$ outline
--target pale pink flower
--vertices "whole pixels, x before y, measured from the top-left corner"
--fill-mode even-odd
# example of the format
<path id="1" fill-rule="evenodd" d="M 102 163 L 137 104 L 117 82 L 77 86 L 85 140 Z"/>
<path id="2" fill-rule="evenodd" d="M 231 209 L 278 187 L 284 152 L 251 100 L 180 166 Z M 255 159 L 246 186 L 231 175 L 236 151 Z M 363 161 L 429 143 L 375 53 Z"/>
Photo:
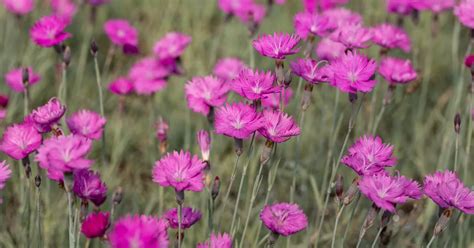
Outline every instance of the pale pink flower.
<path id="1" fill-rule="evenodd" d="M 19 15 L 25 15 L 29 13 L 33 10 L 34 6 L 34 0 L 3 0 L 0 2 L 2 2 L 7 11 L 11 12 L 12 14 Z"/>
<path id="2" fill-rule="evenodd" d="M 42 47 L 52 47 L 60 44 L 72 36 L 70 33 L 65 32 L 67 25 L 66 21 L 56 16 L 44 16 L 34 23 L 30 30 L 30 36 L 34 43 Z"/>
<path id="3" fill-rule="evenodd" d="M 6 74 L 5 75 L 5 82 L 9 88 L 16 92 L 21 93 L 25 91 L 25 88 L 23 82 L 23 72 L 24 68 L 16 68 L 12 70 L 11 70 Z M 31 67 L 27 67 L 28 75 L 28 86 L 30 86 L 34 85 L 40 81 L 41 79 L 40 75 L 35 72 Z"/>
<path id="4" fill-rule="evenodd" d="M 222 80 L 216 77 L 212 76 L 206 76 L 204 77 L 195 77 L 190 81 L 186 84 L 185 89 L 186 98 L 189 108 L 195 112 L 200 113 L 204 115 L 208 115 L 211 109 L 211 108 L 221 106 L 226 100 L 227 94 L 229 90 L 229 85 Z"/>
<path id="5" fill-rule="evenodd" d="M 294 54 L 300 50 L 296 47 L 300 41 L 300 37 L 296 35 L 292 35 L 285 33 L 274 33 L 273 35 L 269 34 L 262 35 L 260 36 L 252 42 L 254 48 L 263 56 L 281 60 L 285 59 L 286 56 Z"/>
<path id="6" fill-rule="evenodd" d="M 292 117 L 285 113 L 281 112 L 277 110 L 264 110 L 262 115 L 264 123 L 262 127 L 257 130 L 263 136 L 269 140 L 273 142 L 280 143 L 284 142 L 288 140 L 292 137 L 300 134 L 300 129 Z"/>
<path id="7" fill-rule="evenodd" d="M 317 45 L 316 49 L 316 53 L 319 58 L 319 59 L 323 60 L 332 61 L 345 54 L 346 47 L 342 44 L 334 41 L 329 38 L 324 38 L 320 40 L 320 41 Z"/>
<path id="8" fill-rule="evenodd" d="M 118 95 L 128 95 L 132 93 L 133 91 L 134 86 L 132 82 L 126 77 L 119 77 L 108 85 L 108 88 L 111 93 Z"/>
<path id="9" fill-rule="evenodd" d="M 406 32 L 402 29 L 390 24 L 382 24 L 372 28 L 372 42 L 384 48 L 389 49 L 393 49 L 400 48 L 405 52 L 409 52 L 411 48 L 411 43 L 410 38 Z"/>
<path id="10" fill-rule="evenodd" d="M 280 107 L 281 101 L 281 93 L 283 93 L 283 103 L 285 106 L 289 104 L 293 97 L 293 90 L 290 88 L 286 88 L 280 92 L 269 94 L 264 98 L 261 101 L 262 106 L 268 108 L 274 109 L 278 109 Z"/>
<path id="11" fill-rule="evenodd" d="M 259 100 L 265 98 L 267 94 L 279 92 L 280 88 L 274 85 L 275 79 L 274 75 L 270 72 L 260 72 L 257 70 L 254 71 L 250 69 L 243 69 L 235 79 L 232 83 L 232 87 L 234 91 L 243 97 L 253 101 Z"/>
<path id="12" fill-rule="evenodd" d="M 164 66 L 153 58 L 145 58 L 138 61 L 134 64 L 130 70 L 128 75 L 129 79 L 133 82 L 134 90 L 137 94 L 142 95 L 150 95 L 162 90 L 167 86 L 166 78 L 170 76 L 171 72 L 168 68 Z"/>
<path id="13" fill-rule="evenodd" d="M 71 132 L 71 133 L 85 137 L 90 139 L 97 140 L 101 138 L 104 130 L 104 127 L 106 123 L 106 119 L 98 113 L 88 110 L 81 110 L 72 114 L 67 120 L 67 124 Z"/>
<path id="14" fill-rule="evenodd" d="M 307 227 L 308 223 L 307 217 L 297 204 L 285 203 L 277 203 L 272 205 L 266 205 L 262 210 L 260 214 L 260 218 L 264 225 L 271 231 L 280 235 L 284 236 L 288 236 L 294 234 L 303 230 Z"/>
<path id="15" fill-rule="evenodd" d="M 329 79 L 329 74 L 328 67 L 323 65 L 327 63 L 317 63 L 319 62 L 310 58 L 306 59 L 299 58 L 294 61 L 292 61 L 290 65 L 291 67 L 292 73 L 301 77 L 308 82 L 312 84 L 318 84 L 323 82 L 327 82 Z"/>
<path id="16" fill-rule="evenodd" d="M 104 27 L 105 32 L 110 40 L 111 40 L 113 44 L 123 48 L 124 53 L 128 53 L 131 51 L 137 51 L 132 53 L 138 52 L 138 33 L 137 29 L 130 24 L 128 20 L 122 19 L 112 19 L 105 22 Z"/>
<path id="17" fill-rule="evenodd" d="M 202 158 L 204 161 L 208 161 L 209 160 L 211 145 L 211 137 L 209 133 L 205 130 L 199 130 L 197 134 L 197 140 L 201 151 L 202 157 Z"/>
<path id="18" fill-rule="evenodd" d="M 165 36 L 155 43 L 153 50 L 157 58 L 162 59 L 172 58 L 175 59 L 180 57 L 184 52 L 184 51 L 192 41 L 191 37 L 185 34 L 177 32 L 169 32 Z"/>
<path id="19" fill-rule="evenodd" d="M 214 67 L 213 72 L 214 75 L 227 82 L 229 82 L 236 78 L 239 74 L 241 70 L 247 68 L 247 65 L 239 59 L 238 58 L 228 57 L 229 58 L 224 58 L 219 60 Z"/>
<path id="20" fill-rule="evenodd" d="M 221 134 L 238 139 L 245 139 L 250 137 L 250 135 L 263 126 L 263 121 L 260 114 L 255 111 L 255 109 L 250 106 L 243 103 L 234 103 L 232 104 L 227 104 L 217 109 L 215 115 L 215 133 Z"/>
<path id="21" fill-rule="evenodd" d="M 187 229 L 189 228 L 200 220 L 202 215 L 200 211 L 199 210 L 188 207 L 184 207 L 182 208 L 181 217 L 181 229 Z M 178 210 L 177 208 L 173 208 L 164 213 L 163 218 L 167 220 L 169 224 L 169 228 L 170 227 L 174 229 L 178 229 L 179 222 L 178 215 Z"/>
<path id="22" fill-rule="evenodd" d="M 244 5 L 240 8 L 238 8 L 234 10 L 234 14 L 241 22 L 246 23 L 251 23 L 258 24 L 262 22 L 266 14 L 266 9 L 265 5 L 254 3 L 256 2 L 252 2 L 249 4 Z"/>
<path id="23" fill-rule="evenodd" d="M 295 15 L 294 19 L 294 23 L 295 31 L 301 38 L 306 39 L 309 35 L 314 36 L 319 36 L 321 37 L 327 35 L 331 28 L 328 17 L 319 14 L 306 12 L 300 12 Z"/>
<path id="24" fill-rule="evenodd" d="M 382 59 L 379 68 L 379 72 L 391 85 L 398 84 L 405 84 L 411 82 L 417 78 L 417 74 L 410 61 L 411 60 L 406 60 L 390 57 Z"/>
<path id="25" fill-rule="evenodd" d="M 212 233 L 209 240 L 208 240 L 203 243 L 199 243 L 196 248 L 232 248 L 232 239 L 230 235 L 226 233 L 220 234 L 220 233 L 216 235 L 217 234 Z"/>
<path id="26" fill-rule="evenodd" d="M 35 126 L 39 132 L 44 133 L 51 131 L 52 127 L 57 124 L 65 113 L 66 112 L 66 108 L 57 98 L 53 97 L 45 104 L 33 110 L 30 115 L 30 119 Z"/>
<path id="27" fill-rule="evenodd" d="M 330 9 L 323 12 L 322 15 L 328 18 L 329 22 L 329 26 L 334 30 L 349 24 L 352 25 L 362 24 L 363 19 L 361 15 L 348 9 L 344 8 L 336 8 L 334 9 Z"/>
<path id="28" fill-rule="evenodd" d="M 372 33 L 370 29 L 366 28 L 359 24 L 348 23 L 338 28 L 335 32 L 331 34 L 330 38 L 334 41 L 342 43 L 347 49 L 359 49 L 366 48 L 370 46 L 370 42 L 372 38 Z"/>
<path id="29" fill-rule="evenodd" d="M 26 158 L 30 154 L 37 150 L 41 144 L 42 140 L 42 136 L 38 132 L 34 126 L 29 123 L 23 123 L 21 124 L 15 124 L 9 127 L 4 131 L 2 139 L 0 143 L 0 150 L 7 155 L 16 160 L 20 160 Z"/>

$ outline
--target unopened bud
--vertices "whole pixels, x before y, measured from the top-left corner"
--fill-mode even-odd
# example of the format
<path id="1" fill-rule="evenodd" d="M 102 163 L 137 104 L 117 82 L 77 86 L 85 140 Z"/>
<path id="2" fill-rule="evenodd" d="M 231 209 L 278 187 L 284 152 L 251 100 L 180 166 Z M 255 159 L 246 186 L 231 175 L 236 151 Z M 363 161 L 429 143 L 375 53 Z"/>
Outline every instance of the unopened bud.
<path id="1" fill-rule="evenodd" d="M 310 84 L 306 84 L 304 88 L 304 90 L 301 102 L 301 107 L 303 111 L 306 111 L 309 107 L 311 104 L 311 99 L 313 87 L 314 86 Z"/>
<path id="2" fill-rule="evenodd" d="M 99 48 L 96 41 L 95 40 L 94 38 L 91 42 L 90 47 L 91 54 L 94 56 L 97 56 L 97 54 L 99 50 Z"/>
<path id="3" fill-rule="evenodd" d="M 69 46 L 66 46 L 63 53 L 63 62 L 66 67 L 70 65 L 72 55 L 71 54 L 71 50 Z"/>
<path id="4" fill-rule="evenodd" d="M 344 187 L 344 183 L 343 176 L 339 174 L 338 174 L 336 178 L 335 188 L 336 196 L 338 197 L 339 201 L 342 201 L 343 199 Z"/>
<path id="5" fill-rule="evenodd" d="M 270 159 L 272 150 L 274 144 L 275 143 L 270 140 L 267 140 L 264 145 L 262 149 L 262 152 L 260 157 L 260 161 L 261 165 L 265 165 Z"/>
<path id="6" fill-rule="evenodd" d="M 117 205 L 121 203 L 123 196 L 123 191 L 122 187 L 118 187 L 116 191 L 114 193 L 112 199 L 114 205 Z"/>
<path id="7" fill-rule="evenodd" d="M 36 175 L 35 178 L 35 185 L 38 189 L 40 187 L 41 183 L 41 176 L 40 175 Z"/>
<path id="8" fill-rule="evenodd" d="M 359 189 L 358 188 L 358 183 L 359 179 L 357 176 L 353 181 L 349 188 L 344 196 L 343 200 L 343 204 L 345 205 L 349 205 L 353 200 Z"/>
<path id="9" fill-rule="evenodd" d="M 275 63 L 275 72 L 277 80 L 277 84 L 280 85 L 284 82 L 285 78 L 284 65 L 283 60 L 276 60 Z"/>
<path id="10" fill-rule="evenodd" d="M 291 70 L 288 70 L 285 74 L 284 81 L 284 85 L 286 88 L 289 87 L 292 81 L 292 75 Z"/>
<path id="11" fill-rule="evenodd" d="M 213 108 L 211 105 L 210 110 L 207 116 L 208 121 L 211 126 L 215 125 L 214 124 L 215 113 L 214 106 Z"/>
<path id="12" fill-rule="evenodd" d="M 457 134 L 461 133 L 460 132 L 461 126 L 461 115 L 458 113 L 456 113 L 454 120 L 454 129 Z"/>
<path id="13" fill-rule="evenodd" d="M 22 82 L 25 87 L 28 85 L 29 81 L 29 69 L 26 67 L 22 69 Z"/>
<path id="14" fill-rule="evenodd" d="M 384 211 L 382 215 L 381 222 L 382 227 L 386 227 L 390 221 L 393 215 L 394 214 L 388 211 Z"/>
<path id="15" fill-rule="evenodd" d="M 182 205 L 184 202 L 185 197 L 184 192 L 185 191 L 175 191 L 176 203 L 177 201 L 178 205 Z"/>
<path id="16" fill-rule="evenodd" d="M 355 103 L 355 100 L 356 102 L 358 98 L 357 93 L 349 93 L 349 99 L 350 103 Z"/>
<path id="17" fill-rule="evenodd" d="M 447 227 L 450 219 L 451 219 L 453 212 L 454 211 L 450 208 L 448 208 L 443 211 L 436 224 L 435 225 L 434 231 L 434 235 L 437 236 L 444 231 Z"/>
<path id="18" fill-rule="evenodd" d="M 237 156 L 240 156 L 243 152 L 243 141 L 242 139 L 234 138 L 234 142 L 235 152 Z"/>
<path id="19" fill-rule="evenodd" d="M 379 212 L 380 208 L 373 204 L 368 213 L 367 214 L 365 221 L 364 220 L 363 228 L 366 230 L 370 229 L 372 227 Z"/>
<path id="20" fill-rule="evenodd" d="M 217 175 L 214 180 L 214 181 L 211 192 L 212 199 L 215 200 L 217 197 L 219 193 L 220 187 L 220 179 Z"/>

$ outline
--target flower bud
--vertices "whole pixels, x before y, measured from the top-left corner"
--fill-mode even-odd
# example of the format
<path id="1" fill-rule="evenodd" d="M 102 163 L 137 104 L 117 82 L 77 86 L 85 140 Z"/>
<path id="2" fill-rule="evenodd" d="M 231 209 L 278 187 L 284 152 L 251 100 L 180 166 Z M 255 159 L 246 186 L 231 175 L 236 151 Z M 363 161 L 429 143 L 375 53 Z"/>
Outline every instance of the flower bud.
<path id="1" fill-rule="evenodd" d="M 454 129 L 457 134 L 461 133 L 460 132 L 461 126 L 461 117 L 460 113 L 456 113 L 454 120 Z"/>
<path id="2" fill-rule="evenodd" d="M 99 50 L 99 48 L 94 38 L 91 42 L 90 47 L 91 54 L 95 57 L 95 55 L 96 57 Z"/>
<path id="3" fill-rule="evenodd" d="M 220 179 L 217 175 L 214 180 L 214 181 L 211 192 L 212 199 L 215 200 L 217 197 L 219 193 L 220 187 Z"/>
<path id="4" fill-rule="evenodd" d="M 451 219 L 453 212 L 454 211 L 450 208 L 448 208 L 443 211 L 436 224 L 435 225 L 434 231 L 434 235 L 437 236 L 447 228 L 450 219 Z"/>
<path id="5" fill-rule="evenodd" d="M 40 175 L 36 175 L 35 178 L 35 185 L 38 189 L 40 187 L 41 183 L 41 176 Z"/>
<path id="6" fill-rule="evenodd" d="M 290 85 L 292 81 L 292 75 L 291 70 L 289 70 L 285 73 L 284 84 L 285 88 L 288 88 Z"/>
<path id="7" fill-rule="evenodd" d="M 270 140 L 267 140 L 264 145 L 262 149 L 262 152 L 260 156 L 260 163 L 261 165 L 265 165 L 270 159 L 272 150 L 274 144 L 275 143 Z"/>
<path id="8" fill-rule="evenodd" d="M 371 228 L 372 227 L 379 212 L 380 208 L 379 208 L 374 204 L 373 204 L 366 216 L 363 226 L 364 230 L 367 230 Z"/>
<path id="9" fill-rule="evenodd" d="M 66 46 L 63 53 L 63 62 L 66 68 L 67 67 L 68 67 L 71 61 L 72 53 L 71 55 L 71 50 L 69 46 Z"/>
<path id="10" fill-rule="evenodd" d="M 199 147 L 200 147 L 202 159 L 205 161 L 208 161 L 210 156 L 211 138 L 209 132 L 208 132 L 205 130 L 199 130 L 197 134 L 197 139 Z"/>
<path id="11" fill-rule="evenodd" d="M 349 188 L 344 196 L 343 200 L 343 204 L 345 205 L 349 205 L 353 200 L 356 194 L 359 192 L 358 185 L 359 178 L 357 176 L 353 181 Z"/>
<path id="12" fill-rule="evenodd" d="M 114 206 L 115 205 L 117 205 L 121 203 L 123 196 L 123 191 L 122 187 L 118 187 L 116 191 L 114 193 L 112 198 Z"/>
<path id="13" fill-rule="evenodd" d="M 358 98 L 357 93 L 349 93 L 349 100 L 351 104 L 352 102 L 352 104 L 356 102 Z"/>
<path id="14" fill-rule="evenodd" d="M 243 140 L 241 139 L 234 138 L 234 142 L 235 152 L 237 156 L 240 156 L 243 152 Z"/>
<path id="15" fill-rule="evenodd" d="M 344 186 L 343 176 L 339 174 L 338 174 L 336 178 L 335 188 L 336 196 L 338 197 L 339 201 L 341 201 L 343 200 Z"/>
<path id="16" fill-rule="evenodd" d="M 26 67 L 22 69 L 22 82 L 25 87 L 27 87 L 27 86 L 29 82 L 29 69 Z"/>
<path id="17" fill-rule="evenodd" d="M 175 191 L 175 193 L 176 201 L 178 205 L 182 205 L 184 202 L 185 197 L 184 192 L 185 191 Z"/>

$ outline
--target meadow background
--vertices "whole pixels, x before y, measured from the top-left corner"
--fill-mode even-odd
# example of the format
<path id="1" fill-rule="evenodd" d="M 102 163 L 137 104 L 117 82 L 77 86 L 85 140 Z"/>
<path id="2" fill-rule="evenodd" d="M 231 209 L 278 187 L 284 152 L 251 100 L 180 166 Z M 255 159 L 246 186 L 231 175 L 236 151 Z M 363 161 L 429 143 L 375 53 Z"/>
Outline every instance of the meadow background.
<path id="1" fill-rule="evenodd" d="M 99 8 L 95 25 L 89 23 L 90 9 L 83 5 L 68 30 L 74 36 L 65 43 L 71 47 L 72 59 L 67 78 L 68 88 L 67 115 L 84 108 L 99 111 L 93 59 L 89 51 L 90 40 L 95 39 L 99 47 L 99 62 L 102 69 L 110 44 L 101 27 L 108 18 L 126 18 L 139 30 L 141 54 L 133 58 L 119 53 L 114 57 L 109 71 L 102 72 L 104 86 L 119 76 L 126 75 L 131 65 L 139 58 L 151 53 L 153 43 L 169 31 L 179 31 L 192 36 L 192 42 L 182 58 L 185 75 L 170 78 L 167 88 L 152 97 L 134 96 L 126 97 L 126 112 L 121 116 L 118 110 L 118 97 L 105 90 L 107 164 L 100 163 L 100 142 L 95 143 L 95 151 L 90 157 L 96 160 L 93 169 L 100 172 L 109 189 L 108 199 L 103 208 L 110 209 L 113 192 L 119 187 L 123 188 L 123 200 L 116 210 L 116 217 L 131 213 L 160 215 L 164 210 L 175 207 L 174 192 L 168 189 L 163 190 L 151 180 L 151 171 L 155 161 L 160 158 L 155 133 L 154 123 L 160 115 L 169 122 L 168 151 L 183 149 L 199 154 L 195 135 L 198 130 L 209 127 L 206 118 L 188 110 L 184 95 L 184 84 L 194 76 L 211 74 L 217 59 L 225 57 L 238 57 L 248 64 L 253 50 L 249 48 L 252 40 L 245 26 L 236 20 L 226 21 L 215 0 L 114 0 L 109 4 Z M 430 13 L 421 13 L 418 25 L 405 19 L 405 28 L 412 38 L 412 53 L 394 55 L 412 59 L 420 77 L 408 86 L 397 88 L 394 100 L 387 108 L 376 134 L 382 137 L 384 142 L 393 144 L 398 162 L 396 169 L 420 182 L 425 175 L 439 169 L 452 168 L 455 150 L 454 116 L 458 111 L 462 117 L 459 151 L 460 176 L 469 187 L 474 183 L 472 144 L 470 145 L 469 74 L 462 64 L 470 36 L 469 31 L 461 26 L 451 12 L 440 15 L 439 32 L 432 37 L 432 17 Z M 243 247 L 256 247 L 268 232 L 261 226 L 258 215 L 265 202 L 291 201 L 300 204 L 309 219 L 309 227 L 291 238 L 278 240 L 277 247 L 309 247 L 319 238 L 319 247 L 329 247 L 337 206 L 334 197 L 329 198 L 327 211 L 323 212 L 330 171 L 338 157 L 346 132 L 351 108 L 346 95 L 327 85 L 321 85 L 313 90 L 313 103 L 307 111 L 302 126 L 302 135 L 278 146 L 277 155 L 264 170 L 265 176 L 251 210 L 251 218 Z M 67 217 L 65 193 L 57 184 L 47 179 L 42 170 L 41 201 L 43 224 L 42 244 L 25 244 L 23 236 L 26 226 L 19 213 L 21 165 L 2 154 L 1 158 L 9 161 L 15 174 L 2 192 L 3 204 L 0 204 L 0 247 L 64 247 L 67 243 Z M 30 65 L 42 76 L 42 81 L 31 88 L 31 107 L 35 108 L 55 96 L 60 79 L 56 66 L 59 59 L 52 49 L 43 49 L 34 45 L 29 38 L 28 31 L 33 22 L 50 11 L 45 1 L 38 1 L 36 11 L 20 20 L 0 8 L 0 75 L 15 67 Z M 221 177 L 221 190 L 216 202 L 216 216 L 222 216 L 218 230 L 228 232 L 243 165 L 250 160 L 249 170 L 245 181 L 237 218 L 239 228 L 233 239 L 239 241 L 246 215 L 249 209 L 254 181 L 258 168 L 258 151 L 243 155 L 226 212 L 222 213 L 222 200 L 228 184 L 235 158 L 232 139 L 214 134 L 211 154 L 212 174 Z M 437 206 L 430 200 L 425 198 L 415 203 L 402 206 L 396 221 L 392 221 L 393 233 L 389 246 L 408 247 L 420 247 L 428 241 L 437 218 Z M 363 98 L 364 102 L 349 141 L 351 145 L 357 137 L 370 133 L 374 118 L 380 109 L 387 85 L 379 76 L 379 83 L 374 91 Z M 293 15 L 302 9 L 301 1 L 289 0 L 282 6 L 275 5 L 256 33 L 293 32 Z M 453 218 L 450 228 L 434 243 L 436 247 L 474 247 L 474 220 L 463 214 L 459 219 Z M 352 204 L 342 217 L 339 229 L 340 235 L 346 235 L 345 246 L 353 248 L 370 202 L 362 196 L 358 205 Z M 208 197 L 206 192 L 187 194 L 185 205 L 199 208 L 203 214 L 203 219 L 186 232 L 183 247 L 190 247 L 208 238 L 207 208 Z M 396 24 L 396 16 L 386 13 L 384 0 L 352 0 L 347 7 L 362 14 L 366 27 L 386 21 Z M 23 96 L 12 91 L 4 84 L 0 84 L 0 92 L 10 95 L 7 118 L 1 122 L 1 130 L 11 123 L 21 121 L 23 114 Z M 272 70 L 274 65 L 272 60 L 258 56 L 255 51 L 255 64 L 258 69 Z M 293 99 L 287 109 L 296 119 L 300 118 L 299 99 Z M 351 170 L 342 166 L 338 170 L 344 177 L 346 189 L 355 175 Z M 366 235 L 364 245 L 370 245 L 378 229 L 378 222 Z M 374 47 L 366 50 L 371 57 L 378 58 L 378 49 Z M 296 93 L 301 81 L 294 76 L 291 86 Z M 316 233 L 322 214 L 326 218 L 321 232 Z M 106 244 L 96 239 L 90 247 L 102 247 Z M 261 138 L 255 145 L 259 150 L 264 142 Z M 33 165 L 33 175 L 37 175 L 37 167 Z M 231 94 L 229 99 L 238 99 L 237 95 Z M 170 231 L 170 240 L 176 234 Z"/>

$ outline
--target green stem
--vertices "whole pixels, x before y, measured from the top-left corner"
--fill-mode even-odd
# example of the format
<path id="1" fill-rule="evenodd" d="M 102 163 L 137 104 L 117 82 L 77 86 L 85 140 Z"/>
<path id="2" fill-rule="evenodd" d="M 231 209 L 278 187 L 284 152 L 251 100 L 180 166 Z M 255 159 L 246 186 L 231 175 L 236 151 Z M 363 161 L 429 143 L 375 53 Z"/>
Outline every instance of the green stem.
<path id="1" fill-rule="evenodd" d="M 375 248 L 377 242 L 379 237 L 380 237 L 380 236 L 382 232 L 384 227 L 382 226 L 381 226 L 378 231 L 376 237 L 375 237 L 373 242 L 371 246 L 371 248 Z"/>
<path id="2" fill-rule="evenodd" d="M 374 136 L 377 130 L 384 113 L 386 108 L 386 106 L 387 105 L 383 104 L 376 118 L 376 120 L 371 132 Z"/>
<path id="3" fill-rule="evenodd" d="M 455 143 L 455 149 L 454 166 L 454 170 L 456 173 L 458 165 L 458 161 L 459 145 L 459 134 L 456 134 Z"/>
<path id="4" fill-rule="evenodd" d="M 103 92 L 102 85 L 101 76 L 98 63 L 97 55 L 94 55 L 94 63 L 96 80 L 99 97 L 99 103 L 100 113 L 103 118 L 105 118 L 104 104 L 103 99 Z M 106 163 L 106 139 L 105 128 L 104 126 L 104 131 L 102 137 L 102 161 L 105 165 Z"/>
<path id="5" fill-rule="evenodd" d="M 181 231 L 182 225 L 181 227 L 182 219 L 182 204 L 178 204 L 178 248 L 181 248 Z"/>
<path id="6" fill-rule="evenodd" d="M 67 193 L 68 210 L 69 228 L 69 247 L 71 248 L 75 248 L 75 241 L 74 224 L 72 206 L 72 189 L 66 189 Z M 66 182 L 65 185 L 67 184 Z"/>
<path id="7" fill-rule="evenodd" d="M 432 244 L 436 237 L 434 234 L 433 234 L 431 238 L 426 247 L 427 248 L 429 248 Z"/>
<path id="8" fill-rule="evenodd" d="M 222 216 L 225 212 L 229 198 L 232 187 L 235 180 L 237 169 L 239 164 L 240 156 L 236 156 L 236 158 L 233 169 L 228 187 L 223 201 L 223 209 L 220 215 L 219 216 L 219 227 Z"/>
<path id="9" fill-rule="evenodd" d="M 337 230 L 338 224 L 343 211 L 345 207 L 345 204 L 343 204 L 338 212 L 337 216 L 336 217 L 335 224 L 332 236 L 331 247 L 332 248 L 336 247 L 335 246 L 335 242 Z"/>

